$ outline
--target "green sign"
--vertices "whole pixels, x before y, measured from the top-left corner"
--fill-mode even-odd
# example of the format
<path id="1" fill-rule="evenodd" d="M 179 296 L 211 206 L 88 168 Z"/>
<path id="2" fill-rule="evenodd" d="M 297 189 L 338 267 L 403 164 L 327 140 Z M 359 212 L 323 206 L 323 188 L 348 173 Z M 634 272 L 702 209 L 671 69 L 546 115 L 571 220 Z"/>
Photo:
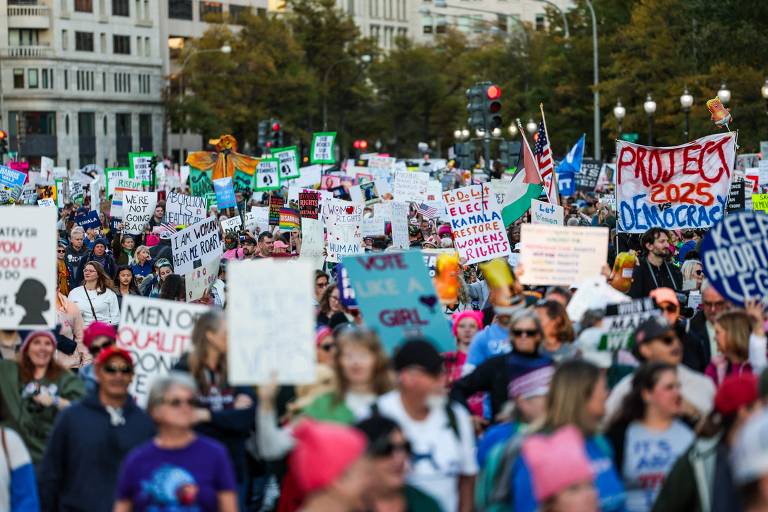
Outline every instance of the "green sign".
<path id="1" fill-rule="evenodd" d="M 620 137 L 621 140 L 627 141 L 633 143 L 637 143 L 639 139 L 639 133 L 635 132 L 632 132 L 628 133 L 622 133 Z"/>

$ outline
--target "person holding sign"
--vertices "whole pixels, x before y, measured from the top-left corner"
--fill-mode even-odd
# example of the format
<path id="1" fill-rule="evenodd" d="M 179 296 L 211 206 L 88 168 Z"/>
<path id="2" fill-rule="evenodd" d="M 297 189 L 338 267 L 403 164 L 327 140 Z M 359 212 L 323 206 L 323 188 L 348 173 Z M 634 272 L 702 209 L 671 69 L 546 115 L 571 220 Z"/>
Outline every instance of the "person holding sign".
<path id="1" fill-rule="evenodd" d="M 668 231 L 661 228 L 655 227 L 646 231 L 641 238 L 641 244 L 646 253 L 646 258 L 640 258 L 638 266 L 634 270 L 632 283 L 628 295 L 633 298 L 646 298 L 652 290 L 662 287 L 667 287 L 677 291 L 682 291 L 683 287 L 682 276 L 679 269 L 667 260 L 671 257 Z"/>

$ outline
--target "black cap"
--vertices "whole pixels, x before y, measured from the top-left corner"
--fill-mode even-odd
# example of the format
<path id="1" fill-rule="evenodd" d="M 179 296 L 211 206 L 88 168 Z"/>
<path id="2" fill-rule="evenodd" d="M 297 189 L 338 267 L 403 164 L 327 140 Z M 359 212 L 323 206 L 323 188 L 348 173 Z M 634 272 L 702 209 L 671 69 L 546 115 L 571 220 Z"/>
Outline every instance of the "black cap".
<path id="1" fill-rule="evenodd" d="M 436 376 L 440 375 L 443 370 L 443 359 L 433 344 L 425 338 L 421 337 L 414 337 L 406 340 L 404 344 L 399 347 L 394 357 L 394 368 L 398 372 L 411 367 L 418 367 L 430 374 Z"/>
<path id="2" fill-rule="evenodd" d="M 634 336 L 635 343 L 638 345 L 649 341 L 663 337 L 671 331 L 674 327 L 662 316 L 654 316 L 647 319 L 640 324 L 635 331 Z"/>

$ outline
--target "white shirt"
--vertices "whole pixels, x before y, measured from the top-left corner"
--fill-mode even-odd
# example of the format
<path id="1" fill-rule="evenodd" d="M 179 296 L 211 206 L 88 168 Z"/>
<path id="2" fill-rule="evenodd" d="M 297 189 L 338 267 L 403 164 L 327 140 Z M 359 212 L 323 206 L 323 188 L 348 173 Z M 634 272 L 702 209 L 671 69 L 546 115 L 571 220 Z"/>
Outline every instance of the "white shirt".
<path id="1" fill-rule="evenodd" d="M 111 324 L 116 326 L 120 320 L 120 310 L 118 300 L 116 294 L 112 291 L 108 289 L 103 293 L 99 294 L 96 290 L 88 291 L 86 296 L 86 291 L 84 286 L 80 286 L 70 291 L 68 298 L 77 304 L 82 315 L 84 328 L 86 328 L 95 320 Z M 96 314 L 96 318 L 93 317 L 93 310 Z M 90 296 L 90 303 L 88 299 Z"/>
<path id="2" fill-rule="evenodd" d="M 378 398 L 378 409 L 382 416 L 389 417 L 400 425 L 406 438 L 411 442 L 413 452 L 411 463 L 412 469 L 407 479 L 408 483 L 428 494 L 438 501 L 445 512 L 454 512 L 458 509 L 459 499 L 458 486 L 459 476 L 475 476 L 478 471 L 475 453 L 475 440 L 469 414 L 460 404 L 450 404 L 455 413 L 460 439 L 456 435 L 449 425 L 449 420 L 444 406 L 434 407 L 423 421 L 412 420 L 403 407 L 399 391 L 392 391 Z"/>

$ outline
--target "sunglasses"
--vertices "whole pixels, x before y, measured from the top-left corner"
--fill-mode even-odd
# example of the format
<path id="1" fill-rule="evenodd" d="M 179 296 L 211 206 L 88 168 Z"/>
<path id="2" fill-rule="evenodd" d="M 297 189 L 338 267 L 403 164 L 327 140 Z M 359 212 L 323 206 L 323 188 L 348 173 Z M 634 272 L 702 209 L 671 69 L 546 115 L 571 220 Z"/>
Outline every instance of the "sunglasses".
<path id="1" fill-rule="evenodd" d="M 65 250 L 63 249 L 57 249 L 57 253 L 65 253 Z"/>
<path id="2" fill-rule="evenodd" d="M 401 452 L 408 456 L 410 456 L 412 452 L 412 447 L 410 442 L 406 441 L 402 443 L 397 443 L 387 440 L 382 443 L 374 443 L 370 450 L 370 454 L 375 457 L 389 457 L 397 452 Z"/>
<path id="3" fill-rule="evenodd" d="M 677 338 L 672 336 L 666 336 L 662 337 L 656 338 L 656 340 L 661 342 L 665 345 L 670 346 L 674 344 L 677 340 Z"/>
<path id="4" fill-rule="evenodd" d="M 90 354 L 95 357 L 97 355 L 104 349 L 112 345 L 114 345 L 114 342 L 110 341 L 109 341 L 97 346 L 91 346 L 89 349 Z"/>
<path id="5" fill-rule="evenodd" d="M 703 271 L 701 269 L 697 269 L 696 271 L 695 269 L 693 273 L 698 276 L 699 276 L 703 275 Z"/>
<path id="6" fill-rule="evenodd" d="M 517 337 L 521 337 L 525 336 L 530 337 L 534 337 L 538 335 L 540 331 L 533 329 L 513 329 L 512 332 L 513 336 Z"/>
<path id="7" fill-rule="evenodd" d="M 183 405 L 186 405 L 190 407 L 194 408 L 198 406 L 198 400 L 195 398 L 184 399 L 176 398 L 172 398 L 174 399 L 163 400 L 163 403 L 173 408 L 179 408 Z"/>
<path id="8" fill-rule="evenodd" d="M 328 352 L 332 351 L 335 347 L 335 343 L 324 343 L 320 345 L 320 347 L 323 351 Z"/>
<path id="9" fill-rule="evenodd" d="M 328 284 L 327 282 L 318 282 L 317 284 L 316 282 L 316 287 L 323 288 L 329 285 Z"/>
<path id="10" fill-rule="evenodd" d="M 103 367 L 103 371 L 108 374 L 113 375 L 119 373 L 123 375 L 130 375 L 133 373 L 133 369 L 129 366 L 118 366 L 108 365 Z"/>

